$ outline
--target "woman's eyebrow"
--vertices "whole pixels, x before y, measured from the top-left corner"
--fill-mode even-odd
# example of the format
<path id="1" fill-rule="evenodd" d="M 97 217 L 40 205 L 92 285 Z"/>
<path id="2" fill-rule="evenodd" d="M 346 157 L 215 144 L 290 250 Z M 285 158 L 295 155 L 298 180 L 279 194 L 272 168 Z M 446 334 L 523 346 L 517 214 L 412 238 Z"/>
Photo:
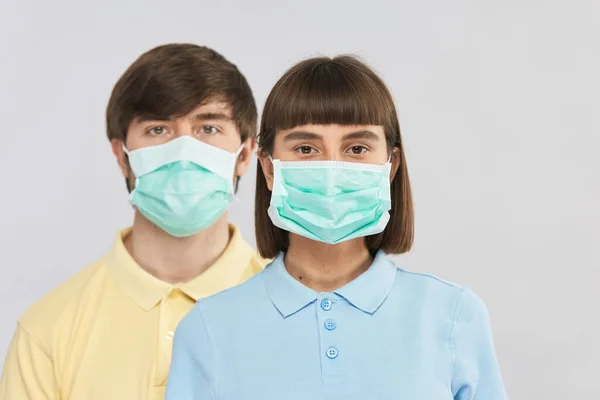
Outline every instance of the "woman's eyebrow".
<path id="1" fill-rule="evenodd" d="M 358 139 L 375 140 L 377 141 L 381 139 L 380 138 L 379 136 L 373 132 L 368 130 L 362 130 L 360 131 L 352 132 L 345 135 L 343 137 L 344 140 L 354 140 Z"/>
<path id="2" fill-rule="evenodd" d="M 288 134 L 284 136 L 284 142 L 287 142 L 297 140 L 322 140 L 323 138 L 322 136 L 315 133 L 303 131 L 295 131 Z"/>

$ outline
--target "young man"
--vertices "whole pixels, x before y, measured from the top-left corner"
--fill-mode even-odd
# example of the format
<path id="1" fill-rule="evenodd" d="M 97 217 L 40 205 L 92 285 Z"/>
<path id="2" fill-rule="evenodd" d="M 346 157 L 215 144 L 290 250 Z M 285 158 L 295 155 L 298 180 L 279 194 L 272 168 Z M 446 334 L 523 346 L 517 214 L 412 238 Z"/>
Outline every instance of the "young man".
<path id="1" fill-rule="evenodd" d="M 130 191 L 129 200 L 136 209 L 133 226 L 118 233 L 112 248 L 106 256 L 82 271 L 46 296 L 22 316 L 9 350 L 0 385 L 0 400 L 87 399 L 134 400 L 163 399 L 171 358 L 173 333 L 177 324 L 198 298 L 208 296 L 242 282 L 262 269 L 265 263 L 241 237 L 239 231 L 228 223 L 226 211 L 240 176 L 247 171 L 255 144 L 257 112 L 251 89 L 236 67 L 213 50 L 189 44 L 171 44 L 158 47 L 140 56 L 123 75 L 114 87 L 106 112 L 108 138 Z"/>

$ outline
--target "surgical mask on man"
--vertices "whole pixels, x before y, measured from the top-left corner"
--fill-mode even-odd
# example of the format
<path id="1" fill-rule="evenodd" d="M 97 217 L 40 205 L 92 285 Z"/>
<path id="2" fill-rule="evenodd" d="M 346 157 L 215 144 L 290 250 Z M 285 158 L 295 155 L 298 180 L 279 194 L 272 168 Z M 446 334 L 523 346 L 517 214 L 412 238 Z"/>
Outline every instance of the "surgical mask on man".
<path id="1" fill-rule="evenodd" d="M 129 201 L 149 220 L 172 236 L 179 237 L 191 236 L 209 227 L 225 212 L 234 196 L 234 175 L 237 157 L 244 146 L 242 146 L 234 153 L 212 146 L 189 136 L 183 136 L 163 144 L 146 147 L 130 151 L 124 148 L 129 157 L 129 162 L 136 179 L 135 187 L 128 197 Z"/>

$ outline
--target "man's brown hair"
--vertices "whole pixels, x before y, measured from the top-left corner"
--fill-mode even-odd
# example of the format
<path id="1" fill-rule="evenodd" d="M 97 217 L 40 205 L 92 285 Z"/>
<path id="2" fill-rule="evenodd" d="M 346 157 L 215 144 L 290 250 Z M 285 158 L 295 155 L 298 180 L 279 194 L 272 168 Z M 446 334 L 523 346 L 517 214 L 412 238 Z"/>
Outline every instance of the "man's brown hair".
<path id="1" fill-rule="evenodd" d="M 412 246 L 414 233 L 414 213 L 409 178 L 397 114 L 391 94 L 382 79 L 364 63 L 352 56 L 340 56 L 333 58 L 321 57 L 308 59 L 297 64 L 287 71 L 275 85 L 268 97 L 263 112 L 258 137 L 259 153 L 264 156 L 272 154 L 275 136 L 278 130 L 288 129 L 307 124 L 376 125 L 383 126 L 390 155 L 396 147 L 400 162 L 398 170 L 391 183 L 391 200 L 390 221 L 383 232 L 366 238 L 367 245 L 372 254 L 381 249 L 390 254 L 399 254 L 409 251 Z M 271 192 L 266 183 L 264 173 L 259 162 L 257 172 L 255 202 L 256 237 L 258 250 L 262 257 L 271 258 L 288 248 L 288 232 L 273 225 L 267 212 L 271 198 Z"/>
<path id="2" fill-rule="evenodd" d="M 126 70 L 114 87 L 106 111 L 107 136 L 109 140 L 118 139 L 125 141 L 129 125 L 136 118 L 167 120 L 185 115 L 201 104 L 211 100 L 223 101 L 230 105 L 233 119 L 236 123 L 243 141 L 256 135 L 257 111 L 251 88 L 236 66 L 212 49 L 192 44 L 173 43 L 159 46 L 144 53 Z"/>

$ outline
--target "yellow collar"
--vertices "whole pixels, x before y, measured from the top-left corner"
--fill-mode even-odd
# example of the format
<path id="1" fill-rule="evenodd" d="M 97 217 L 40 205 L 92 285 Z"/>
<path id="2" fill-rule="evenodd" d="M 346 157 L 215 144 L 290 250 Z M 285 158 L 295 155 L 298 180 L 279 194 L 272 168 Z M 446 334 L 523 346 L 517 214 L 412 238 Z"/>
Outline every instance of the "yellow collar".
<path id="1" fill-rule="evenodd" d="M 251 259 L 256 253 L 243 239 L 238 229 L 230 224 L 230 240 L 225 250 L 216 262 L 200 275 L 188 282 L 179 284 L 171 284 L 160 280 L 142 269 L 134 260 L 124 246 L 123 239 L 131 232 L 131 228 L 123 229 L 117 234 L 112 248 L 106 256 L 106 266 L 116 279 L 117 283 L 122 290 L 145 310 L 151 309 L 156 305 L 172 291 L 177 288 L 195 300 L 212 295 L 239 283 L 244 272 L 247 268 Z"/>

